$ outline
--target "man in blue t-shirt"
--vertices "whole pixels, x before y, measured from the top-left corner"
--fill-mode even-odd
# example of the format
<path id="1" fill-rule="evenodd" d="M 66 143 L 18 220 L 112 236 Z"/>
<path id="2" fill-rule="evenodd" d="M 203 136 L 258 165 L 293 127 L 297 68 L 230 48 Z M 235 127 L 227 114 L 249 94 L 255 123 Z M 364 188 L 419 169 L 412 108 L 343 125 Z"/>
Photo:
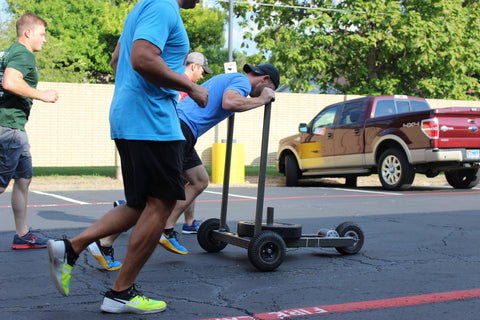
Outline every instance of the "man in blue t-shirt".
<path id="1" fill-rule="evenodd" d="M 177 107 L 177 111 L 181 121 L 182 131 L 186 140 L 184 144 L 183 176 L 188 180 L 185 186 L 186 199 L 178 201 L 165 226 L 165 229 L 159 243 L 169 251 L 180 254 L 187 254 L 188 250 L 179 244 L 175 236 L 174 226 L 182 213 L 208 185 L 209 177 L 194 147 L 198 138 L 214 126 L 235 112 L 241 112 L 262 106 L 274 99 L 274 90 L 279 86 L 279 71 L 271 64 L 264 63 L 257 66 L 246 64 L 243 69 L 247 74 L 235 73 L 222 74 L 213 77 L 201 85 L 209 90 L 209 100 L 205 108 L 200 108 L 190 96 L 181 101 Z"/>
<path id="2" fill-rule="evenodd" d="M 121 232 L 135 226 L 131 234 L 124 262 L 111 289 L 106 292 L 100 309 L 105 312 L 116 313 L 153 313 L 165 310 L 166 302 L 146 298 L 133 283 L 143 266 L 155 249 L 164 227 L 165 222 L 178 200 L 185 199 L 184 182 L 181 177 L 183 157 L 183 136 L 176 110 L 179 90 L 184 91 L 201 107 L 207 106 L 208 90 L 191 82 L 183 76 L 186 58 L 189 50 L 189 40 L 180 15 L 180 8 L 187 9 L 194 8 L 199 0 L 140 0 L 127 16 L 121 36 L 113 54 L 111 64 L 116 74 L 115 89 L 110 111 L 111 136 L 114 140 L 121 158 L 126 204 L 115 207 L 90 227 L 74 238 L 47 242 L 52 282 L 63 296 L 69 295 L 69 283 L 74 264 L 80 254 L 87 246 L 100 238 Z"/>

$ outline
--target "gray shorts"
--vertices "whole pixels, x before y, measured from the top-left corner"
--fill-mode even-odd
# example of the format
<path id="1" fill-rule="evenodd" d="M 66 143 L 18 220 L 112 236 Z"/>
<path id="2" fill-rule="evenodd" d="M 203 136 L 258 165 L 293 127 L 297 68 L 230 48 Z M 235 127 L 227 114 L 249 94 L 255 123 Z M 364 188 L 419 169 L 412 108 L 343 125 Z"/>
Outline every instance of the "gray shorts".
<path id="1" fill-rule="evenodd" d="M 30 147 L 27 134 L 23 131 L 0 126 L 0 187 L 5 188 L 7 187 L 11 179 L 26 178 L 32 178 L 33 174 L 32 164 L 32 160 L 30 152 Z"/>

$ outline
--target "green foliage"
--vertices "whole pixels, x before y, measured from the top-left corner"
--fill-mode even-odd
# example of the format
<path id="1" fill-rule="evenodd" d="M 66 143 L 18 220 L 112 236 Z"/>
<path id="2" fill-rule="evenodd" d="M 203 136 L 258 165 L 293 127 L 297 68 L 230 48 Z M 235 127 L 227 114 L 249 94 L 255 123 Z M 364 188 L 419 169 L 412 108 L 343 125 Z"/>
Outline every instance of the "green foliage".
<path id="1" fill-rule="evenodd" d="M 314 83 L 324 90 L 332 86 L 344 93 L 353 94 L 404 94 L 417 95 L 429 98 L 478 99 L 480 94 L 480 9 L 478 0 L 463 1 L 459 0 L 405 0 L 401 1 L 381 0 L 345 0 L 341 1 L 319 0 L 308 1 L 300 0 L 264 0 L 256 2 L 275 4 L 275 6 L 247 5 L 237 5 L 234 10 L 244 26 L 251 28 L 244 33 L 245 38 L 251 38 L 255 28 L 260 30 L 254 38 L 263 57 L 269 57 L 269 61 L 278 67 L 282 75 L 282 82 L 289 84 L 294 91 L 308 91 Z"/>
<path id="2" fill-rule="evenodd" d="M 14 29 L 14 23 L 18 17 L 27 12 L 33 12 L 47 21 L 47 41 L 42 50 L 36 54 L 40 81 L 65 82 L 81 82 L 112 83 L 113 79 L 110 63 L 111 56 L 122 31 L 125 18 L 132 8 L 139 0 L 128 1 L 106 0 L 7 0 L 7 10 L 12 16 L 12 20 L 9 25 L 0 29 L 1 35 L 0 42 L 1 48 L 6 47 L 16 40 L 16 35 Z M 219 10 L 197 5 L 196 9 L 181 11 L 191 43 L 191 48 L 195 51 L 200 51 L 208 57 L 214 72 L 223 72 L 223 61 L 226 61 L 226 54 L 220 49 L 224 47 L 223 28 L 226 15 Z"/>

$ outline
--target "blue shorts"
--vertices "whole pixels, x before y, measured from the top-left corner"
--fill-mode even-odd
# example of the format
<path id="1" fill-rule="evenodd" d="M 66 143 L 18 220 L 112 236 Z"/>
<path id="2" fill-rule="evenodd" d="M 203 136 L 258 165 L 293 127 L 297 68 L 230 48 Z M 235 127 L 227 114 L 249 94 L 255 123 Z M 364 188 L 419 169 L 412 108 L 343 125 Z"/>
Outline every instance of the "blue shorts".
<path id="1" fill-rule="evenodd" d="M 19 130 L 0 126 L 0 187 L 5 188 L 7 187 L 12 178 L 15 179 L 24 178 L 28 179 L 33 177 L 32 161 L 28 139 L 26 132 Z"/>

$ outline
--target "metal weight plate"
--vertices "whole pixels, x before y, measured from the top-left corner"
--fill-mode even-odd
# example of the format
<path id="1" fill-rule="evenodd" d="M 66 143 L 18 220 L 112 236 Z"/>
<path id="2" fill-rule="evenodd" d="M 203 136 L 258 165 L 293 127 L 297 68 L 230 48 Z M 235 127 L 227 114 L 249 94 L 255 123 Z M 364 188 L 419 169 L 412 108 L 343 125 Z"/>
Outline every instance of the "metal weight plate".
<path id="1" fill-rule="evenodd" d="M 285 223 L 275 222 L 271 224 L 262 223 L 261 229 L 262 231 L 269 230 L 273 231 L 280 235 L 284 239 L 297 239 L 301 237 L 302 233 L 302 229 L 301 225 L 297 224 L 291 224 Z M 254 235 L 255 222 L 251 221 L 239 221 L 237 225 L 237 232 L 238 236 L 243 237 L 253 237 Z"/>

